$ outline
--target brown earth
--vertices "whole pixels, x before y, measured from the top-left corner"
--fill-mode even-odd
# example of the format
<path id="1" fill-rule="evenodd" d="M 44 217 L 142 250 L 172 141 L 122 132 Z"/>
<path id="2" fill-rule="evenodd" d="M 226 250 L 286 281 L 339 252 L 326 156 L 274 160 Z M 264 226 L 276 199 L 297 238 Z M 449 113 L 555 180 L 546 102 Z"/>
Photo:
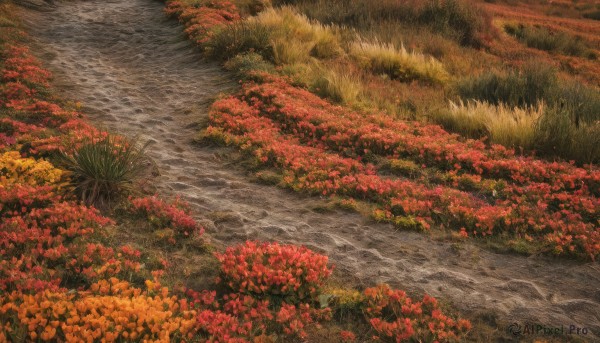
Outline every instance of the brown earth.
<path id="1" fill-rule="evenodd" d="M 326 203 L 323 199 L 306 197 L 271 186 L 260 185 L 250 181 L 241 168 L 225 156 L 226 148 L 203 147 L 193 144 L 200 123 L 206 120 L 208 103 L 221 92 L 235 87 L 235 82 L 215 64 L 204 61 L 198 51 L 186 40 L 177 23 L 164 17 L 162 2 L 150 0 L 94 0 L 59 2 L 45 5 L 39 0 L 37 5 L 22 9 L 22 15 L 37 44 L 36 52 L 55 75 L 55 86 L 66 98 L 83 102 L 84 110 L 95 124 L 113 131 L 153 142 L 149 149 L 162 174 L 154 181 L 160 194 L 170 196 L 178 194 L 191 203 L 198 219 L 206 225 L 208 234 L 220 244 L 228 245 L 249 239 L 272 240 L 303 245 L 327 254 L 347 281 L 358 286 L 386 282 L 415 293 L 425 292 L 449 301 L 466 315 L 485 314 L 503 331 L 509 323 L 523 324 L 528 321 L 554 327 L 574 325 L 590 330 L 583 340 L 598 341 L 600 336 L 600 267 L 597 262 L 576 262 L 536 256 L 528 257 L 495 253 L 468 242 L 449 242 L 433 239 L 424 234 L 398 231 L 388 225 L 376 224 L 357 214 L 333 210 L 315 211 Z"/>

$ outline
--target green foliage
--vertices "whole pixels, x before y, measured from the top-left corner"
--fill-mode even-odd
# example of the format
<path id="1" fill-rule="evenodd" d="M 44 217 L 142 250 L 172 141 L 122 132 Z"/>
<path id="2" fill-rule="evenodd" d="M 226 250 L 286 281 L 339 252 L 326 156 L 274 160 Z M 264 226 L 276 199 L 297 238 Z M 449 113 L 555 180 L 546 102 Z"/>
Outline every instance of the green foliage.
<path id="1" fill-rule="evenodd" d="M 541 50 L 574 56 L 579 56 L 591 59 L 596 59 L 595 53 L 582 38 L 578 36 L 574 36 L 562 31 L 554 32 L 545 27 L 537 26 L 526 26 L 522 24 L 515 25 L 513 24 L 505 24 L 505 31 L 514 36 L 529 47 Z"/>
<path id="2" fill-rule="evenodd" d="M 298 6 L 302 13 L 306 13 L 309 17 L 326 23 L 352 27 L 361 30 L 375 30 L 386 23 L 404 23 L 408 25 L 424 27 L 454 40 L 464 45 L 475 46 L 481 46 L 485 37 L 494 34 L 495 30 L 491 22 L 491 17 L 480 8 L 473 3 L 461 0 L 416 0 L 412 1 L 380 0 L 376 1 L 366 0 L 348 0 L 344 1 L 320 0 L 275 0 L 273 5 L 293 5 Z"/>
<path id="3" fill-rule="evenodd" d="M 597 10 L 589 12 L 583 14 L 583 17 L 589 19 L 596 20 L 600 20 L 600 10 Z"/>
<path id="4" fill-rule="evenodd" d="M 556 105 L 564 108 L 570 112 L 569 116 L 578 125 L 580 121 L 590 123 L 600 119 L 600 93 L 597 89 L 573 82 L 566 82 L 558 79 L 554 70 L 548 67 L 539 64 L 529 63 L 520 70 L 514 71 L 504 75 L 493 72 L 485 73 L 479 76 L 466 78 L 455 85 L 455 91 L 462 99 L 474 99 L 484 101 L 496 105 L 505 104 L 511 107 L 527 107 L 536 106 L 539 102 L 543 102 L 551 106 Z"/>
<path id="5" fill-rule="evenodd" d="M 412 160 L 400 159 L 390 159 L 389 162 L 389 167 L 392 172 L 397 175 L 412 177 L 418 175 L 421 171 L 421 167 Z"/>
<path id="6" fill-rule="evenodd" d="M 464 79 L 457 84 L 455 88 L 458 94 L 465 99 L 474 99 L 483 101 L 497 105 L 501 103 L 505 104 L 511 107 L 519 107 L 536 106 L 538 102 L 546 100 L 551 97 L 555 87 L 557 86 L 557 78 L 553 69 L 539 64 L 530 63 L 520 70 L 512 71 L 506 75 L 502 75 L 495 72 L 488 72 L 481 75 Z"/>
<path id="7" fill-rule="evenodd" d="M 485 26 L 489 25 L 489 20 L 480 9 L 474 6 L 474 4 L 458 0 L 430 0 L 418 16 L 418 21 L 433 28 L 437 32 L 453 38 L 460 43 L 464 45 L 479 46 L 482 42 L 481 32 L 485 30 Z"/>
<path id="8" fill-rule="evenodd" d="M 62 160 L 65 168 L 71 172 L 71 179 L 76 192 L 84 203 L 100 206 L 108 205 L 119 198 L 130 193 L 134 190 L 134 181 L 138 180 L 148 168 L 148 165 L 151 161 L 145 152 L 146 146 L 138 146 L 136 141 L 131 142 L 121 137 L 109 135 L 101 138 L 90 138 L 72 151 L 64 154 Z"/>
<path id="9" fill-rule="evenodd" d="M 265 72 L 274 73 L 274 66 L 263 58 L 262 56 L 254 52 L 248 52 L 246 53 L 239 54 L 234 57 L 226 62 L 224 66 L 227 70 L 235 72 L 239 77 L 249 77 L 252 72 L 260 71 Z"/>
<path id="10" fill-rule="evenodd" d="M 206 44 L 206 49 L 211 56 L 217 59 L 226 60 L 235 56 L 241 53 L 253 52 L 262 56 L 266 59 L 273 59 L 273 50 L 271 42 L 271 34 L 268 28 L 256 22 L 241 21 L 226 26 L 215 33 Z"/>
<path id="11" fill-rule="evenodd" d="M 501 107 L 505 104 L 510 107 L 519 108 L 532 108 L 543 102 L 546 105 L 541 115 L 537 116 L 535 122 L 518 120 L 514 123 L 507 121 L 502 122 L 492 119 L 503 117 L 498 115 L 486 118 L 473 112 L 486 106 L 464 107 L 458 111 L 441 112 L 433 118 L 448 129 L 476 137 L 484 124 L 492 140 L 502 144 L 511 143 L 529 149 L 535 149 L 542 154 L 560 157 L 582 163 L 590 163 L 599 161 L 598 149 L 599 143 L 598 136 L 600 116 L 600 93 L 597 89 L 578 83 L 559 80 L 553 70 L 543 66 L 529 64 L 518 71 L 513 71 L 505 75 L 489 72 L 477 77 L 470 77 L 458 83 L 454 89 L 463 98 L 480 100 Z M 460 121 L 458 117 L 469 120 Z M 513 113 L 520 112 L 514 108 Z M 491 112 L 484 109 L 483 113 Z"/>
<path id="12" fill-rule="evenodd" d="M 536 126 L 536 147 L 538 151 L 544 154 L 555 155 L 560 156 L 566 159 L 571 159 L 583 163 L 595 163 L 600 161 L 600 122 L 598 121 L 591 123 L 580 123 L 578 126 L 572 119 L 572 112 L 566 107 L 554 106 L 546 111 Z"/>

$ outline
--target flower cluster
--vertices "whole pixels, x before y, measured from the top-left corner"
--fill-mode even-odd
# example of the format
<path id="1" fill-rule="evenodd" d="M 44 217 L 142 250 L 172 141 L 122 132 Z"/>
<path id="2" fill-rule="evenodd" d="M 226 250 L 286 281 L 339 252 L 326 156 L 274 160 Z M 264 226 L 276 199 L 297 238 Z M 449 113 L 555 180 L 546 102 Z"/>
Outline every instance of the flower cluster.
<path id="1" fill-rule="evenodd" d="M 40 157 L 68 145 L 76 144 L 97 130 L 85 123 L 77 113 L 62 109 L 48 94 L 48 74 L 24 47 L 4 41 L 0 51 L 2 55 L 0 96 L 0 247 L 0 341 L 78 341 L 139 339 L 167 341 L 195 328 L 195 313 L 181 313 L 178 308 L 183 300 L 167 296 L 168 290 L 150 289 L 144 292 L 116 278 L 141 280 L 150 274 L 140 264 L 141 253 L 129 246 L 114 248 L 105 245 L 104 228 L 114 221 L 101 215 L 96 209 L 78 204 L 61 183 L 65 173 Z"/>
<path id="2" fill-rule="evenodd" d="M 398 342 L 411 341 L 418 338 L 423 341 L 459 342 L 461 337 L 472 328 L 469 321 L 461 319 L 456 320 L 442 313 L 435 298 L 425 295 L 422 301 L 414 301 L 402 291 L 392 289 L 386 285 L 380 285 L 373 288 L 368 288 L 363 292 L 366 298 L 364 312 L 373 328 L 377 332 L 378 338 L 386 342 Z"/>
<path id="3" fill-rule="evenodd" d="M 583 255 L 593 259 L 600 253 L 600 235 L 596 229 L 600 220 L 600 202 L 598 198 L 600 173 L 597 169 L 582 169 L 567 163 L 551 162 L 516 156 L 513 151 L 497 146 L 487 147 L 481 141 L 465 140 L 442 130 L 439 126 L 396 120 L 382 114 L 364 114 L 333 105 L 304 90 L 292 86 L 284 80 L 271 76 L 264 76 L 262 84 L 246 83 L 239 95 L 226 97 L 213 104 L 207 136 L 228 144 L 234 144 L 254 155 L 259 162 L 281 169 L 284 175 L 283 182 L 294 190 L 326 195 L 338 195 L 370 201 L 378 206 L 373 216 L 378 220 L 389 221 L 401 227 L 427 229 L 433 224 L 464 229 L 468 235 L 485 236 L 506 232 L 512 235 L 533 237 L 556 252 Z M 423 172 L 408 179 L 400 176 L 390 177 L 369 162 L 375 158 L 394 160 L 402 159 L 422 166 Z"/>
<path id="4" fill-rule="evenodd" d="M 55 183 L 59 181 L 63 175 L 63 171 L 55 167 L 50 163 L 46 161 L 38 161 L 32 158 L 21 157 L 21 154 L 17 151 L 8 151 L 0 156 L 0 187 L 8 187 L 15 184 L 21 184 L 33 186 L 39 185 L 43 185 L 47 183 Z"/>
<path id="5" fill-rule="evenodd" d="M 168 1 L 165 11 L 168 15 L 176 17 L 185 25 L 185 32 L 192 40 L 201 45 L 209 40 L 212 36 L 215 30 L 227 24 L 240 19 L 240 15 L 235 5 L 231 1 L 212 0 L 206 1 L 196 4 L 184 1 Z"/>
<path id="6" fill-rule="evenodd" d="M 127 341 L 170 342 L 174 339 L 184 340 L 192 338 L 196 329 L 195 311 L 186 309 L 186 301 L 173 296 L 169 296 L 167 287 L 156 291 L 155 287 L 144 290 L 133 287 L 127 282 L 115 278 L 111 278 L 92 284 L 89 290 L 68 293 L 45 290 L 32 295 L 16 291 L 0 298 L 0 318 L 4 326 L 0 328 L 0 341 L 18 339 L 36 341 L 103 341 L 108 342 Z"/>
<path id="7" fill-rule="evenodd" d="M 81 115 L 75 111 L 65 109 L 48 97 L 48 90 L 50 73 L 41 67 L 39 62 L 32 56 L 27 47 L 10 42 L 6 42 L 0 47 L 3 63 L 0 73 L 0 108 L 9 115 L 0 115 L 0 148 L 11 146 L 31 154 L 46 155 L 60 150 L 66 147 L 77 145 L 86 137 L 102 135 L 98 130 L 84 121 Z"/>
<path id="8" fill-rule="evenodd" d="M 247 243 L 228 248 L 223 254 L 216 254 L 221 264 L 221 281 L 231 293 L 227 293 L 218 300 L 215 292 L 201 292 L 187 291 L 192 303 L 198 310 L 198 320 L 201 334 L 210 341 L 228 341 L 228 336 L 240 342 L 247 342 L 247 339 L 263 337 L 274 332 L 288 336 L 306 337 L 306 326 L 329 318 L 330 310 L 315 307 L 320 287 L 332 271 L 327 265 L 327 257 L 313 252 L 303 247 L 273 243 L 245 242 Z"/>
<path id="9" fill-rule="evenodd" d="M 171 231 L 175 233 L 179 237 L 189 237 L 193 235 L 202 235 L 204 231 L 189 214 L 190 209 L 187 204 L 177 197 L 173 202 L 167 203 L 155 196 L 136 198 L 129 198 L 129 212 L 144 219 L 148 224 L 152 230 Z M 174 236 L 169 239 L 174 243 Z"/>
<path id="10" fill-rule="evenodd" d="M 293 245 L 280 245 L 276 243 L 258 243 L 249 241 L 244 244 L 227 248 L 224 254 L 217 254 L 217 258 L 221 263 L 222 278 L 225 284 L 233 290 L 243 294 L 250 294 L 263 299 L 273 295 L 295 302 L 314 299 L 326 278 L 333 272 L 327 265 L 328 261 L 327 256 L 314 253 L 306 248 Z"/>

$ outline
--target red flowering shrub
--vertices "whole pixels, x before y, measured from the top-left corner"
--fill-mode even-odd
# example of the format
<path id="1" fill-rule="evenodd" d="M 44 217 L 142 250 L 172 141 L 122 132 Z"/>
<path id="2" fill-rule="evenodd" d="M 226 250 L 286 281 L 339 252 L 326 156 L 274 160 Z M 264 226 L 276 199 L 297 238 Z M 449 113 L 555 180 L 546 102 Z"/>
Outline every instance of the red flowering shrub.
<path id="1" fill-rule="evenodd" d="M 465 229 L 469 236 L 485 236 L 508 232 L 512 235 L 533 237 L 538 243 L 559 254 L 566 253 L 580 255 L 593 259 L 600 253 L 600 234 L 596 229 L 600 219 L 600 203 L 597 186 L 600 171 L 582 169 L 566 163 L 550 162 L 515 156 L 514 152 L 500 146 L 487 147 L 480 141 L 458 139 L 457 135 L 447 133 L 438 126 L 396 120 L 382 114 L 363 114 L 330 104 L 305 90 L 299 89 L 276 77 L 265 75 L 262 84 L 246 83 L 238 95 L 223 98 L 213 104 L 206 136 L 227 144 L 234 144 L 255 157 L 257 161 L 283 170 L 283 183 L 294 190 L 325 195 L 336 195 L 367 200 L 377 205 L 374 216 L 377 220 L 394 222 L 398 227 L 428 229 L 434 224 Z M 365 157 L 374 155 L 393 160 L 411 160 L 426 169 L 445 170 L 444 178 L 431 178 L 427 172 L 410 179 L 382 176 L 375 166 L 365 162 Z"/>
<path id="2" fill-rule="evenodd" d="M 188 237 L 192 235 L 201 235 L 204 231 L 189 214 L 189 206 L 179 198 L 169 203 L 159 199 L 155 196 L 150 197 L 136 198 L 130 198 L 130 213 L 145 219 L 152 230 L 173 230 L 180 237 Z"/>
<path id="3" fill-rule="evenodd" d="M 340 334 L 340 338 L 342 342 L 355 342 L 356 340 L 356 335 L 353 333 L 349 331 L 341 331 Z"/>
<path id="4" fill-rule="evenodd" d="M 233 3 L 229 1 L 215 0 L 211 0 L 196 4 L 183 1 L 167 1 L 167 5 L 165 11 L 168 15 L 177 17 L 180 22 L 184 24 L 186 33 L 191 39 L 201 46 L 211 38 L 215 30 L 227 24 L 240 19 L 239 11 Z"/>
<path id="5" fill-rule="evenodd" d="M 463 335 L 471 329 L 471 325 L 469 321 L 461 319 L 455 320 L 443 314 L 439 308 L 435 298 L 425 295 L 422 301 L 416 302 L 407 297 L 405 292 L 398 290 L 392 290 L 388 285 L 381 285 L 366 289 L 364 293 L 366 299 L 364 312 L 373 328 L 377 332 L 378 338 L 386 342 L 428 341 L 459 342 Z"/>
<path id="6" fill-rule="evenodd" d="M 317 254 L 305 248 L 292 245 L 280 245 L 276 243 L 258 243 L 249 241 L 242 245 L 227 248 L 224 254 L 216 254 L 221 264 L 222 282 L 233 290 L 242 294 L 247 294 L 266 299 L 273 297 L 281 298 L 289 302 L 295 303 L 314 300 L 324 282 L 332 273 L 332 269 L 327 267 L 328 260 L 327 256 Z"/>

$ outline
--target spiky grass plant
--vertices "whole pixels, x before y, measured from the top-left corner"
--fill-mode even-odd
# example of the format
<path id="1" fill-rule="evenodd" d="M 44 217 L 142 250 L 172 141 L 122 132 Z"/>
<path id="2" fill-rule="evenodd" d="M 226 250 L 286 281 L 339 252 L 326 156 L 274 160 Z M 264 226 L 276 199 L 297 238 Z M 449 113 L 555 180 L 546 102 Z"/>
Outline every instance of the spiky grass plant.
<path id="1" fill-rule="evenodd" d="M 84 203 L 101 207 L 109 206 L 114 201 L 134 191 L 135 182 L 143 176 L 152 162 L 146 153 L 147 144 L 140 146 L 136 139 L 130 141 L 122 137 L 113 135 L 98 138 L 96 137 L 89 138 L 71 151 L 64 153 L 62 158 L 65 167 L 71 174 L 71 181 L 77 194 Z"/>

